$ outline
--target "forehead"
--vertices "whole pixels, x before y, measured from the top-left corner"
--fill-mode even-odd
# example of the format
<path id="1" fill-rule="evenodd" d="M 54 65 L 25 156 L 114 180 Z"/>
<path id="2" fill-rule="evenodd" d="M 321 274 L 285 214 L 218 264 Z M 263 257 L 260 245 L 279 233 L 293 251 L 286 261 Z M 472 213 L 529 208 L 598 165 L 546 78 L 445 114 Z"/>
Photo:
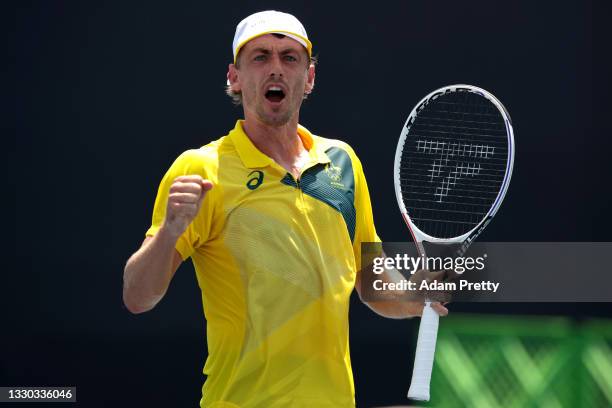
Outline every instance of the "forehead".
<path id="1" fill-rule="evenodd" d="M 249 41 L 242 47 L 241 52 L 249 52 L 253 50 L 262 49 L 273 51 L 291 51 L 307 53 L 306 49 L 297 41 L 287 36 L 280 38 L 273 34 L 265 34 Z"/>

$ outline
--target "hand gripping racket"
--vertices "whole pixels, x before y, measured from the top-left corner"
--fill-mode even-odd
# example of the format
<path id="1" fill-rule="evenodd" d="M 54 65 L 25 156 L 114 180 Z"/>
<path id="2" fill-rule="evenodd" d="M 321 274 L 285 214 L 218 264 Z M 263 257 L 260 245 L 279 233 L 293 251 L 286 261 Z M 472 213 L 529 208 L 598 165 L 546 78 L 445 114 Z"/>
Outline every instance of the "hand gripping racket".
<path id="1" fill-rule="evenodd" d="M 512 124 L 508 113 L 501 103 L 490 93 L 480 88 L 468 85 L 452 85 L 435 90 L 424 98 L 414 107 L 402 130 L 395 155 L 394 172 L 395 191 L 400 210 L 415 242 L 419 255 L 426 259 L 423 241 L 435 244 L 459 244 L 458 256 L 462 256 L 472 242 L 486 227 L 500 206 L 508 187 L 512 172 L 514 156 L 514 140 Z M 420 324 L 412 380 L 408 393 L 408 398 L 428 401 L 430 394 L 430 384 L 438 327 L 438 315 L 426 300 Z"/>

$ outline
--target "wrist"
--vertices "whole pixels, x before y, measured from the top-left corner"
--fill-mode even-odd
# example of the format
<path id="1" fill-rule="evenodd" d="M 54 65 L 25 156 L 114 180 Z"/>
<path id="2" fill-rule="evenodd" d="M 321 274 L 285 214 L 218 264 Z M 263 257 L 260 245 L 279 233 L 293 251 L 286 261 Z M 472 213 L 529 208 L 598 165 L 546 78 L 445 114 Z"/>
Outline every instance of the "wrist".
<path id="1" fill-rule="evenodd" d="M 178 230 L 170 224 L 164 223 L 160 228 L 157 233 L 163 241 L 167 241 L 173 245 L 175 245 L 178 240 L 183 232 Z"/>

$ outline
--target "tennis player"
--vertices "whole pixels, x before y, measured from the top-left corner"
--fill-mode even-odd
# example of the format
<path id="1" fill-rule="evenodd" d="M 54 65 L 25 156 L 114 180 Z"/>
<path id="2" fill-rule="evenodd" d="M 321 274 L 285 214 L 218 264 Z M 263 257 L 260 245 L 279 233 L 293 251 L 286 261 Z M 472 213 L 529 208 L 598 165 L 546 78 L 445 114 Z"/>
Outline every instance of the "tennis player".
<path id="1" fill-rule="evenodd" d="M 244 120 L 238 120 L 228 134 L 200 148 L 184 152 L 174 162 L 160 183 L 151 224 L 141 248 L 129 258 L 124 273 L 124 303 L 133 314 L 150 310 L 162 299 L 179 264 L 191 257 L 201 291 L 207 327 L 208 357 L 203 370 L 208 377 L 203 386 L 200 407 L 355 407 L 348 334 L 349 297 L 355 286 L 359 292 L 360 243 L 378 241 L 365 176 L 359 159 L 346 143 L 317 136 L 298 123 L 302 102 L 315 86 L 315 69 L 311 43 L 302 24 L 292 15 L 275 11 L 264 11 L 249 16 L 238 24 L 233 42 L 233 63 L 229 64 L 227 91 L 244 109 Z M 368 305 L 386 317 L 402 318 L 421 314 L 423 302 L 377 302 Z M 436 310 L 445 315 L 447 309 L 437 303 Z"/>

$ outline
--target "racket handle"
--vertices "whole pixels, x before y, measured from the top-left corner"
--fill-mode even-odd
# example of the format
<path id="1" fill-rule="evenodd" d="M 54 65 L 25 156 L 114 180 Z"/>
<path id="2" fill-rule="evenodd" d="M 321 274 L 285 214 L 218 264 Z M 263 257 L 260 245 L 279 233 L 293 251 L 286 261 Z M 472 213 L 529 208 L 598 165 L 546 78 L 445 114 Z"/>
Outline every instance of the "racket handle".
<path id="1" fill-rule="evenodd" d="M 430 302 L 426 302 L 423 311 L 419 331 L 412 378 L 410 387 L 408 393 L 408 398 L 423 401 L 429 401 L 430 397 L 430 383 L 433 366 L 436 343 L 439 321 L 439 316 L 432 308 Z"/>

